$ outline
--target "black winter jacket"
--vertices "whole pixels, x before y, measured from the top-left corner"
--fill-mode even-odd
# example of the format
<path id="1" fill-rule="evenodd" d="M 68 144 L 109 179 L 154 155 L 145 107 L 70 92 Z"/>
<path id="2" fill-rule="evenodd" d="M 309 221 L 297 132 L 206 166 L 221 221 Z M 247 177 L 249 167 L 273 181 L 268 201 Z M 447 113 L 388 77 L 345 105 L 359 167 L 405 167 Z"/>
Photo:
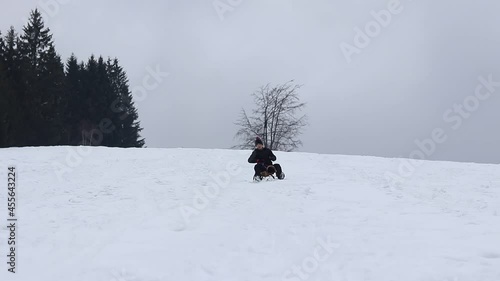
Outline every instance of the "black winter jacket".
<path id="1" fill-rule="evenodd" d="M 249 163 L 263 163 L 266 165 L 273 165 L 272 161 L 276 161 L 276 157 L 271 150 L 267 148 L 264 148 L 260 150 L 259 149 L 255 149 L 251 155 L 248 160 Z"/>

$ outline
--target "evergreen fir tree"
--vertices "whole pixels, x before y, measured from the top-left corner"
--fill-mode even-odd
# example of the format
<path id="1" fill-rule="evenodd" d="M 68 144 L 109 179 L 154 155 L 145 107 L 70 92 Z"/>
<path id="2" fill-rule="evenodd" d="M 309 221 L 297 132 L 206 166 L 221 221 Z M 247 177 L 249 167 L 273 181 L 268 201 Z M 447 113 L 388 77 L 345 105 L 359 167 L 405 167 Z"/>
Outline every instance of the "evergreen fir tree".
<path id="1" fill-rule="evenodd" d="M 64 69 L 60 58 L 56 53 L 49 29 L 45 27 L 39 11 L 35 10 L 31 14 L 29 22 L 23 29 L 23 35 L 21 35 L 21 43 L 19 48 L 22 59 L 24 82 L 23 108 L 26 113 L 25 120 L 28 126 L 27 135 L 25 141 L 27 145 L 52 145 L 61 144 L 64 133 L 64 117 L 62 113 L 66 104 L 64 92 Z"/>
<path id="2" fill-rule="evenodd" d="M 81 65 L 82 72 L 81 73 L 82 84 L 81 97 L 83 103 L 80 105 L 82 108 L 82 113 L 78 130 L 82 137 L 81 145 L 98 145 L 95 138 L 94 133 L 98 128 L 97 124 L 98 120 L 98 116 L 97 105 L 96 107 L 98 93 L 95 84 L 98 80 L 97 69 L 97 62 L 93 55 L 88 59 L 87 63 Z M 98 138 L 97 142 L 99 142 Z"/>
<path id="3" fill-rule="evenodd" d="M 6 68 L 5 64 L 4 51 L 5 47 L 1 32 L 0 33 L 0 147 L 7 147 L 7 142 L 8 112 L 7 114 L 8 108 L 8 104 L 7 100 L 8 98 L 7 89 Z"/>
<path id="4" fill-rule="evenodd" d="M 101 145 L 114 147 L 119 146 L 119 140 L 116 136 L 116 130 L 113 124 L 116 118 L 111 110 L 111 104 L 118 99 L 117 93 L 113 90 L 111 80 L 108 72 L 107 65 L 102 56 L 98 58 L 97 65 L 98 80 L 96 84 L 98 93 L 96 105 L 100 114 L 98 117 L 97 124 L 102 135 L 102 141 Z M 105 124 L 111 124 L 111 129 Z"/>
<path id="5" fill-rule="evenodd" d="M 128 80 L 125 72 L 119 64 L 118 58 L 113 60 L 114 61 L 108 60 L 108 67 L 114 91 L 117 91 L 117 95 L 118 99 L 112 104 L 112 109 L 119 118 L 116 124 L 118 137 L 120 140 L 119 147 L 143 147 L 145 144 L 145 140 L 141 137 L 140 133 L 142 129 L 138 120 L 138 114 L 133 101 L 131 92 L 129 89 Z"/>
<path id="6" fill-rule="evenodd" d="M 66 63 L 66 93 L 68 100 L 66 108 L 65 117 L 66 122 L 65 127 L 66 136 L 67 142 L 71 145 L 76 145 L 81 144 L 82 139 L 82 135 L 79 127 L 85 113 L 83 109 L 84 100 L 82 91 L 83 87 L 82 82 L 83 68 L 79 65 L 76 56 L 73 53 Z"/>
<path id="7" fill-rule="evenodd" d="M 19 51 L 18 52 L 19 39 L 13 27 L 11 27 L 5 37 L 0 41 L 0 79 L 1 81 L 0 98 L 2 118 L 0 122 L 2 123 L 2 147 L 16 146 L 20 146 L 24 145 L 23 141 L 26 128 L 23 121 L 24 113 L 22 106 L 22 70 Z"/>

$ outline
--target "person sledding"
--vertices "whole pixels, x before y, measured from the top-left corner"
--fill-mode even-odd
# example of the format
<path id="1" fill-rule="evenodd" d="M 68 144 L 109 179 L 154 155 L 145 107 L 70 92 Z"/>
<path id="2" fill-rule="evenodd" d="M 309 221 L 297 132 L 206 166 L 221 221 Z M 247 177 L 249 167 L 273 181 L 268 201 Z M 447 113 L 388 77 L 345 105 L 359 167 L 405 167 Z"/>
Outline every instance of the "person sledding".
<path id="1" fill-rule="evenodd" d="M 270 149 L 264 147 L 262 140 L 257 136 L 255 143 L 256 149 L 252 153 L 248 160 L 249 163 L 257 163 L 254 167 L 255 173 L 253 177 L 254 181 L 261 181 L 265 177 L 272 176 L 273 178 L 276 173 L 276 177 L 281 180 L 285 178 L 285 175 L 282 171 L 282 167 L 278 164 L 273 164 L 273 161 L 276 161 L 276 157 Z"/>

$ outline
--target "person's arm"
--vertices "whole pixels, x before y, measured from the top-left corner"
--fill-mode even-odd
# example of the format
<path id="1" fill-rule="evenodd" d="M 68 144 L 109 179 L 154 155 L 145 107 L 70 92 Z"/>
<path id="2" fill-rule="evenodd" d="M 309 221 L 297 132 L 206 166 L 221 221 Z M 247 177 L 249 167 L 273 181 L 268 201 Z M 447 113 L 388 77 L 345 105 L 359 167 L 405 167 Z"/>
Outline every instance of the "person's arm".
<path id="1" fill-rule="evenodd" d="M 251 163 L 257 163 L 256 155 L 256 151 L 254 150 L 251 155 L 248 159 L 248 162 Z"/>
<path id="2" fill-rule="evenodd" d="M 269 149 L 270 153 L 269 157 L 271 161 L 276 161 L 277 157 L 275 156 L 271 150 L 270 151 Z"/>

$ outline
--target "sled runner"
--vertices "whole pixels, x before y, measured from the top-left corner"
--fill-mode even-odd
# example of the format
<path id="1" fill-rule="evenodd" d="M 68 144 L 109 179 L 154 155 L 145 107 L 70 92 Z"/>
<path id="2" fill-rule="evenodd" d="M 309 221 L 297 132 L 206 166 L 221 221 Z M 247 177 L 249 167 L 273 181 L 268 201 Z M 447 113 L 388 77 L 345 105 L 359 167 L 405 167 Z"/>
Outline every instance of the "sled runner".
<path id="1" fill-rule="evenodd" d="M 257 182 L 261 181 L 266 178 L 269 179 L 274 179 L 278 178 L 280 179 L 284 179 L 285 175 L 282 171 L 281 173 L 282 174 L 278 177 L 275 176 L 276 172 L 276 167 L 275 169 L 274 165 L 271 165 L 267 166 L 265 171 L 260 172 L 260 175 L 255 175 L 253 179 L 253 180 Z"/>

